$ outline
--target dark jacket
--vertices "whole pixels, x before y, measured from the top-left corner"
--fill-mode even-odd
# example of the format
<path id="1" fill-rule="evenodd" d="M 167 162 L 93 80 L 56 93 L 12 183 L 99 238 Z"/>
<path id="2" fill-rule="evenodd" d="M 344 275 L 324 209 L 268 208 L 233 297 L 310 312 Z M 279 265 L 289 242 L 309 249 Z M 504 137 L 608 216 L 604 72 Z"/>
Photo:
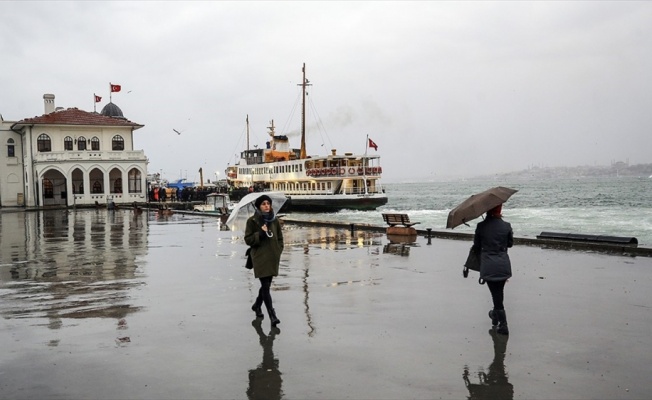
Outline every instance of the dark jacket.
<path id="1" fill-rule="evenodd" d="M 262 229 L 264 221 L 260 214 L 256 214 L 247 220 L 245 231 L 245 243 L 251 247 L 251 258 L 252 256 L 254 274 L 256 278 L 278 275 L 280 259 L 284 246 L 282 230 L 278 219 L 274 219 L 272 222 L 268 223 L 268 231 L 272 233 L 273 237 L 269 237 Z"/>
<path id="2" fill-rule="evenodd" d="M 510 224 L 498 217 L 488 217 L 483 221 L 477 224 L 475 233 L 473 246 L 476 251 L 480 250 L 480 279 L 487 281 L 499 281 L 509 279 L 512 275 L 511 264 L 507 249 L 513 246 L 513 231 Z"/>

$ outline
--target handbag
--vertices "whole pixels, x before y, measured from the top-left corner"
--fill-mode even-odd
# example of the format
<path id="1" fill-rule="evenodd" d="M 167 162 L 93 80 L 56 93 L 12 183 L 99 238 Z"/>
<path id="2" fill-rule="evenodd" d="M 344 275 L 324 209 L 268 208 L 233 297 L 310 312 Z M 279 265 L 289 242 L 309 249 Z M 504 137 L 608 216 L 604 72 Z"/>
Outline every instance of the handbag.
<path id="1" fill-rule="evenodd" d="M 247 257 L 246 263 L 245 266 L 246 269 L 251 269 L 253 268 L 253 264 L 251 254 L 251 247 L 247 249 L 245 254 Z"/>
<path id="2" fill-rule="evenodd" d="M 468 277 L 468 270 L 480 271 L 480 257 L 479 252 L 475 251 L 474 247 L 472 246 L 467 257 L 467 259 L 464 265 L 463 274 L 464 278 Z"/>

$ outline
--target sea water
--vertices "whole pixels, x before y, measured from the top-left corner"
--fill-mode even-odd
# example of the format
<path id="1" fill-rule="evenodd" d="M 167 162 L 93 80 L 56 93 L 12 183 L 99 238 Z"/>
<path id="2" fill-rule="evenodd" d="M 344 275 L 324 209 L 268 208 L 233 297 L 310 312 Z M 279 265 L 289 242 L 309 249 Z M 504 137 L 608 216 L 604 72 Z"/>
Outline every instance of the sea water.
<path id="1" fill-rule="evenodd" d="M 526 180 L 477 180 L 442 182 L 394 183 L 384 184 L 388 199 L 388 203 L 374 211 L 343 210 L 336 213 L 317 214 L 311 213 L 291 213 L 292 219 L 305 220 L 315 220 L 383 225 L 382 213 L 393 212 L 407 213 L 413 222 L 420 222 L 418 229 L 446 230 L 447 217 L 450 210 L 473 194 L 497 186 L 504 186 L 519 190 L 503 205 L 503 218 L 511 223 L 516 237 L 533 238 L 543 232 L 550 232 L 629 237 L 635 237 L 641 247 L 652 247 L 652 179 L 645 177 L 585 177 Z M 479 218 L 469 223 L 455 228 L 455 232 L 474 233 L 476 223 L 483 219 Z"/>

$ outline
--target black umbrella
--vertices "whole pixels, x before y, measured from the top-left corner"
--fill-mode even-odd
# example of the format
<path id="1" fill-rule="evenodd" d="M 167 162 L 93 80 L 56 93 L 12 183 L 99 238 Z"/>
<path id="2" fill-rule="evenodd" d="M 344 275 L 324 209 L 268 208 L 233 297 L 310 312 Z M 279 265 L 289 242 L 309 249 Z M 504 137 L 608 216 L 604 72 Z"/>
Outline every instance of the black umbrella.
<path id="1" fill-rule="evenodd" d="M 460 225 L 477 218 L 493 208 L 507 201 L 517 190 L 504 187 L 495 187 L 471 196 L 449 212 L 446 228 L 454 228 Z"/>

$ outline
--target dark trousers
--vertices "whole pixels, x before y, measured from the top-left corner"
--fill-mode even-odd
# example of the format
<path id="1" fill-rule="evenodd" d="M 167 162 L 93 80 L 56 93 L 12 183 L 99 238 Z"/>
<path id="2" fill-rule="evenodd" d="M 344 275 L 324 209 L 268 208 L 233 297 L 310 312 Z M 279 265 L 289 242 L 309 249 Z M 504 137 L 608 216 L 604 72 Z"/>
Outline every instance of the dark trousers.
<path id="1" fill-rule="evenodd" d="M 494 310 L 504 310 L 503 299 L 504 301 L 504 288 L 506 280 L 500 281 L 485 281 L 490 291 L 492 298 L 494 306 Z"/>
<path id="2" fill-rule="evenodd" d="M 272 303 L 271 292 L 270 292 L 273 276 L 259 278 L 261 285 L 259 290 L 258 297 L 256 300 L 256 303 L 259 307 L 263 302 L 268 310 L 273 309 Z"/>

